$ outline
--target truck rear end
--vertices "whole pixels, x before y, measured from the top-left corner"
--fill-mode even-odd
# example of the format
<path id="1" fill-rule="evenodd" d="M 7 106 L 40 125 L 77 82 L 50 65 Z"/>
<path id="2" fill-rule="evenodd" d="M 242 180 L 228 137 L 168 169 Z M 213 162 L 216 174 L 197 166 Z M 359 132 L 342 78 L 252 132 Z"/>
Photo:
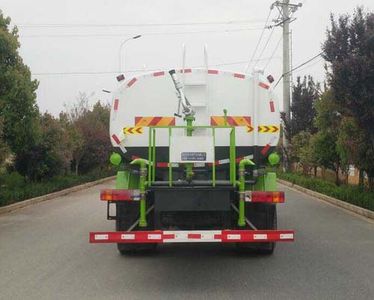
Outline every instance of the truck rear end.
<path id="1" fill-rule="evenodd" d="M 119 251 L 123 254 L 135 251 L 154 249 L 159 243 L 176 243 L 199 242 L 234 243 L 242 251 L 253 250 L 266 254 L 273 253 L 276 241 L 293 241 L 295 233 L 291 230 L 278 230 L 276 205 L 285 201 L 284 193 L 277 190 L 276 173 L 270 170 L 279 162 L 279 157 L 274 151 L 279 139 L 280 122 L 279 109 L 271 91 L 270 84 L 260 77 L 208 69 L 184 69 L 157 72 L 133 78 L 120 86 L 114 96 L 111 113 L 110 133 L 113 146 L 121 150 L 111 156 L 111 161 L 119 167 L 115 188 L 101 191 L 101 200 L 107 202 L 107 218 L 116 222 L 116 230 L 111 232 L 90 232 L 90 243 L 117 243 Z"/>

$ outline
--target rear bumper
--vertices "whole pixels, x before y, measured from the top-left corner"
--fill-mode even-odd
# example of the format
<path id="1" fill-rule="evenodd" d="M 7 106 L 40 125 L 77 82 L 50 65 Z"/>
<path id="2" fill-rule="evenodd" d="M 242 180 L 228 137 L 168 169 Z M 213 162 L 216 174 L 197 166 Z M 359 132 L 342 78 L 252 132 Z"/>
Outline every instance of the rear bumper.
<path id="1" fill-rule="evenodd" d="M 191 242 L 195 243 L 202 242 L 231 243 L 244 242 L 248 243 L 271 242 L 275 242 L 294 241 L 294 230 L 205 230 L 169 231 L 154 230 L 156 231 L 142 231 L 120 232 L 90 232 L 90 243 L 182 243 Z"/>

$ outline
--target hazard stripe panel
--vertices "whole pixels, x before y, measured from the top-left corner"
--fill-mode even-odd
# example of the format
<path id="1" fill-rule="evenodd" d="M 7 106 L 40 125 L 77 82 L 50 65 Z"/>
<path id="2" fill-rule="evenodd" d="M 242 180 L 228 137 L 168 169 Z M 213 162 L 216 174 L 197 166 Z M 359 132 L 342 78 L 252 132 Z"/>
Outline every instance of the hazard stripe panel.
<path id="1" fill-rule="evenodd" d="M 215 242 L 220 243 L 243 242 L 269 242 L 294 241 L 294 230 L 210 230 L 212 231 L 206 230 L 166 231 L 156 230 L 154 231 L 143 231 L 121 232 L 90 232 L 89 237 L 90 243 L 184 243 Z"/>
<path id="2" fill-rule="evenodd" d="M 151 126 L 175 126 L 176 120 L 175 122 L 175 117 L 142 117 L 138 116 L 136 117 L 135 118 L 135 126 L 146 126 L 144 127 Z"/>
<path id="3" fill-rule="evenodd" d="M 226 116 L 226 120 L 227 124 L 225 124 L 225 117 L 223 116 L 211 116 L 210 121 L 210 125 L 213 126 L 223 126 L 227 125 L 232 126 L 251 126 L 251 117 L 249 116 Z"/>

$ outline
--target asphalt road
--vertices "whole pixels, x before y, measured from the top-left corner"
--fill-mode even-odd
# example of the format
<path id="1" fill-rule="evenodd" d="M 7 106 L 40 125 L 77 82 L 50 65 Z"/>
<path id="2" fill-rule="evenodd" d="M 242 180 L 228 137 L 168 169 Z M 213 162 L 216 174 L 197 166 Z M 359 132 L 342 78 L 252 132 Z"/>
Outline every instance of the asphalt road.
<path id="1" fill-rule="evenodd" d="M 279 228 L 296 230 L 296 241 L 292 243 L 278 243 L 274 256 L 238 255 L 232 246 L 215 244 L 161 245 L 155 255 L 123 257 L 119 255 L 114 244 L 88 244 L 88 231 L 112 230 L 114 223 L 105 219 L 105 204 L 98 200 L 98 190 L 105 185 L 101 185 L 19 210 L 10 214 L 0 216 L 0 299 L 374 299 L 374 227 L 373 223 L 300 193 L 284 187 L 289 202 L 279 205 Z"/>

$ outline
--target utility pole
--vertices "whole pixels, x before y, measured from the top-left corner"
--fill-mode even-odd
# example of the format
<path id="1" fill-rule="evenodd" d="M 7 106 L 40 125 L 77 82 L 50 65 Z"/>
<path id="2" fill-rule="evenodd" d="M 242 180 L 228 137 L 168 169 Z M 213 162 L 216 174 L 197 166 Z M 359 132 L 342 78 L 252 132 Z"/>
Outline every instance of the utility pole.
<path id="1" fill-rule="evenodd" d="M 283 18 L 283 107 L 286 119 L 290 121 L 290 49 L 289 29 L 290 17 L 289 4 L 289 0 L 283 0 L 282 6 Z M 285 141 L 284 147 L 287 148 L 288 146 L 288 142 L 286 138 L 284 138 L 284 143 Z"/>
<path id="2" fill-rule="evenodd" d="M 272 26 L 283 26 L 283 91 L 283 109 L 284 115 L 286 120 L 289 121 L 291 116 L 290 113 L 290 92 L 291 86 L 290 51 L 290 31 L 289 26 L 291 22 L 295 20 L 292 16 L 302 4 L 301 3 L 295 4 L 290 4 L 290 0 L 285 0 L 281 1 L 277 1 L 272 4 L 271 8 L 277 7 L 280 15 L 279 19 L 273 21 L 276 23 Z M 283 130 L 283 142 L 284 154 L 284 168 L 288 170 L 287 151 L 289 142 Z"/>

